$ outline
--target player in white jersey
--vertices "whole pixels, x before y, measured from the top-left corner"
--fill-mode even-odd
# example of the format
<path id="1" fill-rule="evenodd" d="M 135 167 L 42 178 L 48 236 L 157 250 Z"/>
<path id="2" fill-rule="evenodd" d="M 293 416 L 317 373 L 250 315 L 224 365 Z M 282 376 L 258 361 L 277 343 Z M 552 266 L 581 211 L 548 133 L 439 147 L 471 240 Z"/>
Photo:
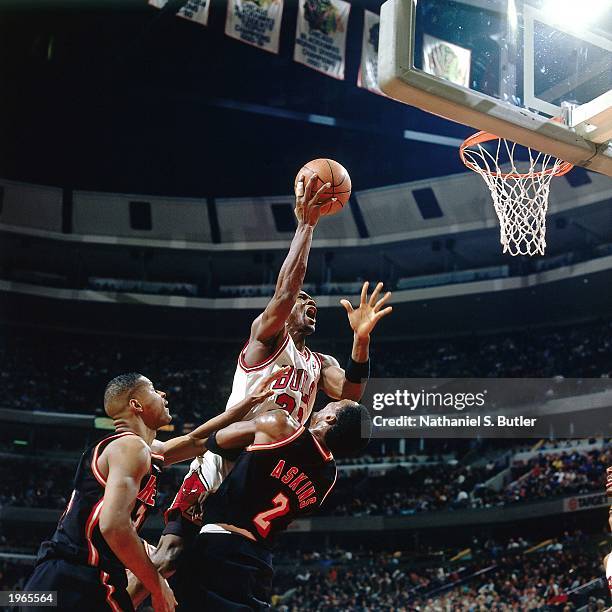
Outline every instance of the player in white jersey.
<path id="1" fill-rule="evenodd" d="M 346 311 L 353 334 L 353 349 L 345 370 L 332 356 L 312 352 L 306 345 L 306 337 L 315 332 L 317 309 L 314 299 L 302 290 L 314 230 L 320 216 L 319 196 L 330 186 L 326 183 L 312 196 L 317 175 L 313 174 L 305 185 L 303 175 L 296 184 L 296 206 L 297 228 L 288 253 L 280 270 L 274 294 L 264 311 L 253 321 L 249 339 L 239 356 L 228 406 L 245 397 L 260 379 L 278 368 L 290 366 L 290 373 L 278 380 L 273 387 L 274 395 L 247 415 L 248 419 L 265 410 L 281 407 L 303 424 L 310 417 L 318 388 L 334 399 L 361 400 L 369 375 L 369 352 L 370 334 L 380 319 L 392 311 L 391 306 L 383 307 L 390 297 L 390 292 L 379 298 L 383 283 L 378 283 L 368 299 L 368 282 L 363 285 L 359 307 L 354 308 L 346 298 L 340 301 Z M 217 449 L 216 453 L 209 452 L 194 460 L 170 508 L 166 513 L 167 524 L 152 559 L 164 576 L 172 574 L 177 556 L 182 551 L 183 539 L 195 535 L 199 530 L 206 496 L 217 489 L 231 468 L 234 456 Z M 135 606 L 140 600 L 136 595 L 136 588 L 129 587 Z"/>

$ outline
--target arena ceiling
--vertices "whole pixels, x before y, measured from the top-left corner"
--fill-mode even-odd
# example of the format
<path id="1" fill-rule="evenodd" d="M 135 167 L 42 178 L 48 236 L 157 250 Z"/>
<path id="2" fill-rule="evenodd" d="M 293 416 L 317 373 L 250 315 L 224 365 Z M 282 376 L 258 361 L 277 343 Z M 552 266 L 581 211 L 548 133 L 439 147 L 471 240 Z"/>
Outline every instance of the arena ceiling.
<path id="1" fill-rule="evenodd" d="M 146 0 L 123 2 L 3 2 L 0 8 L 0 134 L 0 175 L 8 178 L 76 188 L 122 192 L 206 196 L 237 196 L 287 194 L 295 172 L 308 159 L 324 156 L 336 158 L 350 170 L 356 190 L 463 171 L 455 147 L 433 143 L 438 135 L 462 140 L 470 130 L 356 87 L 361 51 L 363 8 L 378 12 L 382 0 L 353 1 L 348 30 L 345 81 L 338 81 L 292 61 L 297 2 L 286 1 L 278 56 L 232 40 L 224 34 L 225 0 L 214 0 L 206 28 L 149 7 Z"/>

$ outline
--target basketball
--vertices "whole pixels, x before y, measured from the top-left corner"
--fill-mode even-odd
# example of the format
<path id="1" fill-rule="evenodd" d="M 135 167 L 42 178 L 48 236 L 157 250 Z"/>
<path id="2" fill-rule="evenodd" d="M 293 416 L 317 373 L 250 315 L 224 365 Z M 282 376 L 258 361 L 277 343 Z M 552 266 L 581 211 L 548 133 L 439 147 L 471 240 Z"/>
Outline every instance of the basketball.
<path id="1" fill-rule="evenodd" d="M 313 194 L 326 183 L 331 183 L 330 188 L 321 194 L 320 198 L 321 208 L 321 216 L 337 214 L 349 200 L 351 192 L 351 180 L 347 171 L 341 164 L 334 160 L 330 159 L 321 158 L 310 161 L 303 166 L 297 174 L 295 180 L 296 184 L 302 174 L 306 183 L 312 174 L 316 172 L 319 175 L 312 189 Z"/>

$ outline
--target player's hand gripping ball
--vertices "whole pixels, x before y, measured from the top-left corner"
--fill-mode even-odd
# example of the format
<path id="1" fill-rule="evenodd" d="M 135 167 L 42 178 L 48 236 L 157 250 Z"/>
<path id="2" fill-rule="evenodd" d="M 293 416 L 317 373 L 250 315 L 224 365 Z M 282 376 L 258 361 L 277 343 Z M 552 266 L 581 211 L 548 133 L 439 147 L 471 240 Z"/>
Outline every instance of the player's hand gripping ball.
<path id="1" fill-rule="evenodd" d="M 317 173 L 318 176 L 312 189 L 312 193 L 316 193 L 325 183 L 330 183 L 330 187 L 320 195 L 319 200 L 321 207 L 320 213 L 322 216 L 335 214 L 340 211 L 349 200 L 351 192 L 351 180 L 347 171 L 342 165 L 335 161 L 330 159 L 316 159 L 309 162 L 302 167 L 296 176 L 295 182 L 297 187 L 297 182 L 300 176 L 303 176 L 306 182 L 311 177 L 313 173 Z"/>

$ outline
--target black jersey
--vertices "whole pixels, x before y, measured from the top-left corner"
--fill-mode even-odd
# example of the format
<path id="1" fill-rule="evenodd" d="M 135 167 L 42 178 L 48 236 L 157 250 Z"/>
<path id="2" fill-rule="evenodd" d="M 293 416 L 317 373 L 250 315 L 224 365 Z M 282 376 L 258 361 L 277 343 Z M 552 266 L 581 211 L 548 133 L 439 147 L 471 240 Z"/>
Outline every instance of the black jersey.
<path id="1" fill-rule="evenodd" d="M 337 472 L 334 458 L 307 429 L 301 426 L 288 438 L 274 443 L 250 445 L 238 458 L 232 470 L 215 493 L 208 498 L 204 511 L 204 522 L 208 524 L 217 523 L 229 524 L 249 531 L 263 544 L 270 547 L 277 533 L 286 529 L 290 522 L 319 508 L 331 490 L 336 480 Z"/>
<path id="2" fill-rule="evenodd" d="M 130 432 L 123 432 L 106 437 L 85 451 L 82 456 L 77 469 L 74 481 L 74 489 L 66 509 L 59 520 L 57 527 L 51 539 L 42 543 L 38 555 L 38 562 L 48 558 L 59 558 L 100 568 L 107 571 L 112 571 L 124 567 L 111 549 L 100 532 L 99 521 L 106 481 L 98 468 L 97 461 L 104 448 L 112 441 L 128 435 L 137 435 Z M 158 476 L 163 462 L 163 456 L 151 453 L 151 468 L 142 480 L 136 502 L 131 517 L 134 525 L 137 530 L 141 527 L 147 516 L 155 506 Z"/>

